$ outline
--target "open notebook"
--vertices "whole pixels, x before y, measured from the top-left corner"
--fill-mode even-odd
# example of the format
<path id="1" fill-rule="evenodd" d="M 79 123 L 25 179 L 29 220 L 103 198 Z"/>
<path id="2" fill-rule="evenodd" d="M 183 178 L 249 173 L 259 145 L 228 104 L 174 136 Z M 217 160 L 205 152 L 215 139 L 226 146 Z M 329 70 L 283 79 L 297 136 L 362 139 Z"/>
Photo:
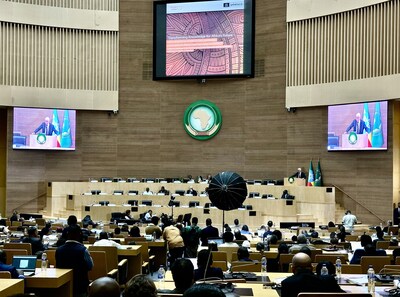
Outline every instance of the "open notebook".
<path id="1" fill-rule="evenodd" d="M 18 270 L 18 269 L 24 272 L 24 276 L 30 276 L 35 274 L 36 264 L 37 257 L 35 256 L 27 256 L 25 255 L 21 256 L 17 256 L 13 255 L 13 261 L 12 265 Z"/>

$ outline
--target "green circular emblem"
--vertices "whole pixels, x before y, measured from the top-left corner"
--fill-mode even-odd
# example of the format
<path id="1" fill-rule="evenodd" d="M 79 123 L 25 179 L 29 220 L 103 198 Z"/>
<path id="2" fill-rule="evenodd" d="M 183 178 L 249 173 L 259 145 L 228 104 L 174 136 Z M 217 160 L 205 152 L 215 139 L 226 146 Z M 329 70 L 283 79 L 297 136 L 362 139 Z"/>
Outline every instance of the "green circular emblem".
<path id="1" fill-rule="evenodd" d="M 353 145 L 357 143 L 358 138 L 356 133 L 355 132 L 351 132 L 348 137 L 348 139 L 349 143 Z"/>
<path id="2" fill-rule="evenodd" d="M 46 141 L 46 135 L 42 133 L 40 133 L 39 135 L 38 133 L 37 139 L 37 143 L 42 144 L 44 144 Z"/>
<path id="3" fill-rule="evenodd" d="M 288 180 L 290 184 L 293 184 L 295 180 L 294 179 L 293 177 L 289 177 Z"/>
<path id="4" fill-rule="evenodd" d="M 221 127 L 222 123 L 222 116 L 220 111 L 218 107 L 213 103 L 207 100 L 200 100 L 193 103 L 185 110 L 184 117 L 184 127 L 187 133 L 192 137 L 198 140 L 207 140 L 215 136 L 219 131 Z"/>

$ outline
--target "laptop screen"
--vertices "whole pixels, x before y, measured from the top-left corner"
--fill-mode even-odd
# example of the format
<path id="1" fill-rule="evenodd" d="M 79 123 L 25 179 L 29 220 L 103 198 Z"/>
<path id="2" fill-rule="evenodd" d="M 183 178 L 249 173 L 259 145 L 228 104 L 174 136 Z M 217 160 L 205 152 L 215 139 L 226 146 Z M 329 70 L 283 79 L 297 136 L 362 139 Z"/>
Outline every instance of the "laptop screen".
<path id="1" fill-rule="evenodd" d="M 15 256 L 14 254 L 12 265 L 17 269 L 19 269 L 25 272 L 34 272 L 36 267 L 36 263 L 37 257 L 35 256 Z"/>
<path id="2" fill-rule="evenodd" d="M 218 246 L 224 243 L 224 240 L 221 238 L 208 238 L 208 244 L 217 244 L 217 246 Z"/>

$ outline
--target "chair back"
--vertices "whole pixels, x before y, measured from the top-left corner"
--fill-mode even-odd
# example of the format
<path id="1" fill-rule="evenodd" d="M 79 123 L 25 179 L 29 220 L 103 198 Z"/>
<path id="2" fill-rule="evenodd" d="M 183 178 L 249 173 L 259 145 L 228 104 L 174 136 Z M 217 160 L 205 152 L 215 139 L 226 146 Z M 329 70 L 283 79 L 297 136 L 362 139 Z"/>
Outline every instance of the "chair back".
<path id="1" fill-rule="evenodd" d="M 385 265 L 384 267 L 383 274 L 392 274 L 399 275 L 400 273 L 400 265 Z"/>
<path id="2" fill-rule="evenodd" d="M 91 251 L 90 253 L 93 260 L 94 265 L 91 271 L 90 270 L 88 274 L 89 276 L 89 280 L 93 281 L 101 277 L 103 277 L 107 276 L 108 271 L 107 266 L 106 252 L 102 251 Z"/>
<path id="3" fill-rule="evenodd" d="M 107 269 L 110 270 L 114 269 L 118 269 L 118 254 L 117 247 L 111 246 L 112 247 L 94 246 L 89 246 L 89 251 L 102 251 L 106 252 L 107 264 Z"/>
<path id="4" fill-rule="evenodd" d="M 377 241 L 376 244 L 376 249 L 384 249 L 384 250 L 388 249 L 389 245 L 390 245 L 390 241 Z"/>
<path id="5" fill-rule="evenodd" d="M 228 262 L 232 262 L 232 256 L 233 254 L 237 254 L 238 248 L 239 247 L 218 247 L 218 251 L 223 251 L 227 253 L 227 260 Z"/>
<path id="6" fill-rule="evenodd" d="M 346 235 L 346 241 L 358 241 L 359 236 L 357 235 Z"/>
<path id="7" fill-rule="evenodd" d="M 395 261 L 395 265 L 400 265 L 400 257 L 398 257 L 400 256 L 396 257 Z"/>
<path id="8" fill-rule="evenodd" d="M 212 251 L 212 254 L 213 262 L 218 261 L 223 261 L 227 262 L 227 252 L 223 251 Z"/>
<path id="9" fill-rule="evenodd" d="M 280 254 L 279 259 L 280 271 L 283 272 L 289 272 L 289 269 L 284 269 L 284 265 L 287 264 L 287 265 L 292 263 L 292 261 L 294 254 Z"/>
<path id="10" fill-rule="evenodd" d="M 96 237 L 94 236 L 88 236 L 88 240 L 86 240 L 90 243 L 88 244 L 94 244 L 96 241 Z"/>
<path id="11" fill-rule="evenodd" d="M 11 273 L 8 271 L 0 271 L 0 279 L 11 279 Z"/>
<path id="12" fill-rule="evenodd" d="M 311 261 L 313 262 L 317 262 L 315 261 L 316 255 L 322 254 L 322 249 L 314 249 L 316 250 L 311 250 Z"/>
<path id="13" fill-rule="evenodd" d="M 28 255 L 32 255 L 32 250 L 31 243 L 15 243 L 11 242 L 13 243 L 5 243 L 4 245 L 4 249 L 20 249 L 27 250 L 28 254 Z"/>
<path id="14" fill-rule="evenodd" d="M 46 224 L 46 220 L 43 218 L 36 218 L 35 220 L 37 225 L 40 226 L 45 226 Z"/>
<path id="15" fill-rule="evenodd" d="M 241 271 L 250 272 L 260 272 L 261 270 L 261 262 L 249 262 L 239 261 L 235 261 L 230 264 L 232 264 L 231 268 L 232 272 L 237 272 Z"/>
<path id="16" fill-rule="evenodd" d="M 261 253 L 257 252 L 253 252 L 249 253 L 249 258 L 254 261 L 260 261 L 260 263 L 263 255 Z"/>
<path id="17" fill-rule="evenodd" d="M 398 235 L 398 233 L 399 227 L 391 226 L 389 227 L 388 228 L 388 234 Z"/>
<path id="18" fill-rule="evenodd" d="M 361 265 L 359 264 L 342 264 L 342 274 L 361 274 L 362 272 Z"/>
<path id="19" fill-rule="evenodd" d="M 390 256 L 363 256 L 362 255 L 360 265 L 361 263 L 361 273 L 366 273 L 368 269 L 369 265 L 372 265 L 375 271 L 375 273 L 379 273 L 380 270 L 386 265 L 390 265 L 391 263 Z"/>
<path id="20" fill-rule="evenodd" d="M 56 256 L 55 258 L 56 249 L 50 249 L 46 250 L 47 257 L 48 263 L 48 264 L 53 266 L 56 267 Z"/>
<path id="21" fill-rule="evenodd" d="M 6 263 L 4 264 L 11 265 L 12 265 L 13 257 L 15 255 L 28 255 L 28 254 L 27 250 L 21 249 L 6 249 L 6 248 L 2 250 L 6 253 Z"/>
<path id="22" fill-rule="evenodd" d="M 226 261 L 222 261 L 216 260 L 218 261 L 213 261 L 212 267 L 221 268 L 223 272 L 224 271 L 227 271 L 228 267 L 227 268 L 227 263 Z"/>
<path id="23" fill-rule="evenodd" d="M 340 259 L 343 265 L 344 264 L 347 262 L 348 257 L 347 253 L 346 255 L 342 254 L 343 255 L 337 254 L 338 255 L 330 254 L 317 254 L 315 258 L 315 262 L 318 263 L 322 261 L 328 261 L 334 264 L 336 263 L 337 258 L 341 258 Z"/>

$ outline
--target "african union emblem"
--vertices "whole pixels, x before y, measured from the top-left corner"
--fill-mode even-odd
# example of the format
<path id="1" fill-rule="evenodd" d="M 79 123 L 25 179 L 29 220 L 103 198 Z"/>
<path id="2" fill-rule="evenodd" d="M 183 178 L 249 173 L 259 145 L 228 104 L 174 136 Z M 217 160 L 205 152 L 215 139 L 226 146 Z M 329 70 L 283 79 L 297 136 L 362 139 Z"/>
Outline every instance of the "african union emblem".
<path id="1" fill-rule="evenodd" d="M 221 127 L 222 123 L 222 116 L 220 111 L 218 107 L 213 103 L 209 101 L 205 100 L 200 100 L 191 104 L 186 110 L 184 114 L 184 126 L 187 133 L 192 137 L 198 140 L 207 140 L 211 138 L 216 135 L 219 131 Z"/>

